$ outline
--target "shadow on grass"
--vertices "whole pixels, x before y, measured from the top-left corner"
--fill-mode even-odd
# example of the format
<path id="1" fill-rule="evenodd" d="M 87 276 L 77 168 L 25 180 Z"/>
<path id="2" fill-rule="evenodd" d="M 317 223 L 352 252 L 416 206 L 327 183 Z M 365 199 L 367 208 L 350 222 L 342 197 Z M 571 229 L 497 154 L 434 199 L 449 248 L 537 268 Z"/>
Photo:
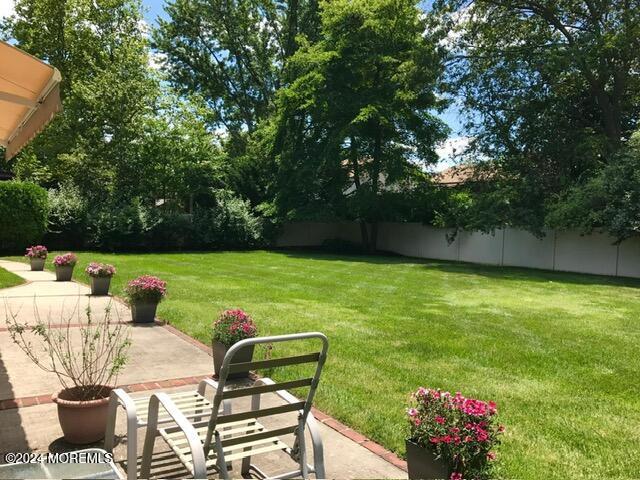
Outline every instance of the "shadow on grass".
<path id="1" fill-rule="evenodd" d="M 454 273 L 479 276 L 498 280 L 513 281 L 522 281 L 542 283 L 555 282 L 582 285 L 596 285 L 619 286 L 634 288 L 640 288 L 640 279 L 555 271 L 518 267 L 482 265 L 463 262 L 405 257 L 393 254 L 383 253 L 376 255 L 343 254 L 333 253 L 315 249 L 279 249 L 272 251 L 297 259 L 312 259 L 328 261 L 343 261 L 385 265 L 421 265 L 426 268 L 447 273 Z"/>

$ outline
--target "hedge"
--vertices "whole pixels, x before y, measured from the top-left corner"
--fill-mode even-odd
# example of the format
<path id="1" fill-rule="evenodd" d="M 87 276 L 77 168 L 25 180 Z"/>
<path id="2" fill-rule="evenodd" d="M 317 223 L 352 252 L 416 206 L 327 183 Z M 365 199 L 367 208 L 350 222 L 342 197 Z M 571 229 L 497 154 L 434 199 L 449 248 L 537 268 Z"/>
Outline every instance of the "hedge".
<path id="1" fill-rule="evenodd" d="M 27 247 L 40 241 L 47 229 L 48 213 L 48 200 L 46 190 L 35 184 L 31 183 L 15 181 L 2 181 L 0 185 L 0 250 L 13 252 L 22 251 Z"/>

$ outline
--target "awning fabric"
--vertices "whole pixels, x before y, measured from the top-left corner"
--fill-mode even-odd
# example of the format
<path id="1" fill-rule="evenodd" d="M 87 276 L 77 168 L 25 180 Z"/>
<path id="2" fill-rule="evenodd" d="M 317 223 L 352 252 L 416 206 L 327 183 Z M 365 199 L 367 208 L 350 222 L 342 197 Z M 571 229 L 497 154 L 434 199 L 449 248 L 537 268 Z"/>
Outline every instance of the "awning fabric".
<path id="1" fill-rule="evenodd" d="M 5 156 L 7 160 L 14 156 L 32 139 L 40 132 L 61 108 L 59 88 L 61 76 L 58 70 L 23 51 L 5 42 L 0 42 L 0 143 L 5 149 Z"/>

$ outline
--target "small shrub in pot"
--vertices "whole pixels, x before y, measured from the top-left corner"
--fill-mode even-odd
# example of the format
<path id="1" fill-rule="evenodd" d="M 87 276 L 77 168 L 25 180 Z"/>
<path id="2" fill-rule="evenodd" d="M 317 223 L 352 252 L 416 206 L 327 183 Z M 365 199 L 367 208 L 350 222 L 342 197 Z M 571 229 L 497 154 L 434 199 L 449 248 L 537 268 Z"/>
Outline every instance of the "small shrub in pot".
<path id="1" fill-rule="evenodd" d="M 29 258 L 30 262 L 30 267 L 32 271 L 43 271 L 48 252 L 47 248 L 42 245 L 34 245 L 36 246 L 31 246 L 26 249 L 25 256 Z"/>
<path id="2" fill-rule="evenodd" d="M 406 442 L 409 479 L 447 478 L 454 480 L 470 479 L 485 480 L 491 478 L 492 469 L 496 456 L 494 449 L 499 443 L 499 437 L 504 428 L 496 422 L 497 409 L 495 403 L 466 398 L 458 392 L 454 395 L 438 390 L 420 387 L 412 396 L 412 406 L 406 410 L 410 427 L 410 434 Z"/>
<path id="3" fill-rule="evenodd" d="M 34 315 L 36 320 L 34 324 L 19 323 L 13 313 L 6 315 L 11 338 L 35 365 L 47 372 L 56 374 L 62 386 L 62 390 L 52 396 L 53 402 L 57 404 L 58 416 L 65 440 L 74 444 L 87 444 L 96 442 L 105 436 L 109 396 L 116 383 L 117 376 L 126 364 L 128 350 L 130 345 L 129 330 L 122 322 L 111 322 L 111 305 L 105 309 L 102 319 L 95 320 L 90 309 L 86 311 L 87 319 L 78 327 L 71 328 L 77 321 L 78 305 L 72 314 L 61 318 L 59 322 L 43 321 L 35 308 Z M 34 346 L 32 338 L 39 344 Z"/>
<path id="4" fill-rule="evenodd" d="M 166 283 L 157 277 L 148 275 L 143 275 L 129 282 L 125 288 L 125 292 L 131 308 L 132 314 L 132 320 L 136 323 L 149 323 L 154 322 L 158 304 L 167 294 Z"/>
<path id="5" fill-rule="evenodd" d="M 257 328 L 251 317 L 247 313 L 240 309 L 224 310 L 213 325 L 212 348 L 213 346 L 214 371 L 215 375 L 219 375 L 226 352 L 231 346 L 240 341 L 249 338 L 254 338 L 257 334 Z M 249 362 L 253 359 L 254 345 L 243 348 L 235 354 L 233 363 L 242 363 Z M 228 375 L 228 378 L 240 378 L 247 377 L 249 372 L 236 372 Z"/>
<path id="6" fill-rule="evenodd" d="M 111 278 L 116 274 L 116 270 L 113 265 L 93 262 L 91 262 L 86 268 L 85 272 L 91 277 L 91 295 L 108 295 Z"/>
<path id="7" fill-rule="evenodd" d="M 54 259 L 53 263 L 55 267 L 56 279 L 58 281 L 70 281 L 72 277 L 73 270 L 77 262 L 77 256 L 73 253 L 70 252 L 65 254 L 56 256 Z"/>

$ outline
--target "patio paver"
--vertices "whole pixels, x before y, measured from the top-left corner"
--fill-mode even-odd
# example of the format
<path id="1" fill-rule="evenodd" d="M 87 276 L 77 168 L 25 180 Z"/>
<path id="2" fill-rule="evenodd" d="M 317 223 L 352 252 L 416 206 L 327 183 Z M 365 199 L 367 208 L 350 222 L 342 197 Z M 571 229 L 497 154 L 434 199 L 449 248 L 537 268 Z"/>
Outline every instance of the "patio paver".
<path id="1" fill-rule="evenodd" d="M 2 430 L 0 437 L 0 462 L 4 457 L 2 453 L 30 451 L 62 451 L 74 448 L 64 443 L 56 415 L 56 406 L 46 401 L 60 387 L 55 375 L 44 372 L 34 366 L 10 339 L 3 313 L 0 323 L 0 423 Z M 206 349 L 199 347 L 192 341 L 174 333 L 173 329 L 155 325 L 136 325 L 131 328 L 132 344 L 129 363 L 118 380 L 119 385 L 136 384 L 130 390 L 147 390 L 159 385 L 162 391 L 194 389 L 196 380 L 211 374 L 212 360 Z M 26 279 L 29 283 L 0 291 L 0 302 L 16 313 L 21 322 L 32 322 L 34 300 L 40 313 L 51 312 L 52 323 L 63 313 L 68 314 L 79 304 L 81 311 L 90 303 L 95 314 L 99 314 L 109 301 L 108 297 L 97 298 L 88 296 L 89 290 L 86 286 L 73 282 L 55 282 L 55 276 L 49 272 L 30 272 L 27 264 L 0 260 L 0 266 Z M 328 478 L 406 478 L 406 473 L 395 465 L 402 465 L 395 456 L 383 450 L 382 454 L 370 445 L 382 448 L 351 429 L 336 428 L 334 419 L 319 413 L 325 448 L 325 461 Z M 257 457 L 255 462 L 272 475 L 292 468 L 291 459 L 278 452 Z M 166 478 L 182 478 L 186 473 L 174 458 L 168 457 L 159 461 L 152 473 L 156 476 Z M 126 306 L 119 302 L 113 302 L 113 308 L 123 321 L 131 317 Z M 115 451 L 117 461 L 124 462 L 125 445 L 118 445 Z M 163 441 L 159 438 L 156 443 L 157 452 L 167 451 Z M 123 415 L 119 415 L 118 434 L 125 431 Z M 139 435 L 138 453 L 141 453 L 144 430 Z M 263 399 L 266 405 L 276 399 L 270 394 Z M 177 388 L 170 385 L 190 382 L 194 384 Z M 234 410 L 244 410 L 246 405 L 234 404 Z M 148 391 L 131 395 L 149 395 Z"/>

